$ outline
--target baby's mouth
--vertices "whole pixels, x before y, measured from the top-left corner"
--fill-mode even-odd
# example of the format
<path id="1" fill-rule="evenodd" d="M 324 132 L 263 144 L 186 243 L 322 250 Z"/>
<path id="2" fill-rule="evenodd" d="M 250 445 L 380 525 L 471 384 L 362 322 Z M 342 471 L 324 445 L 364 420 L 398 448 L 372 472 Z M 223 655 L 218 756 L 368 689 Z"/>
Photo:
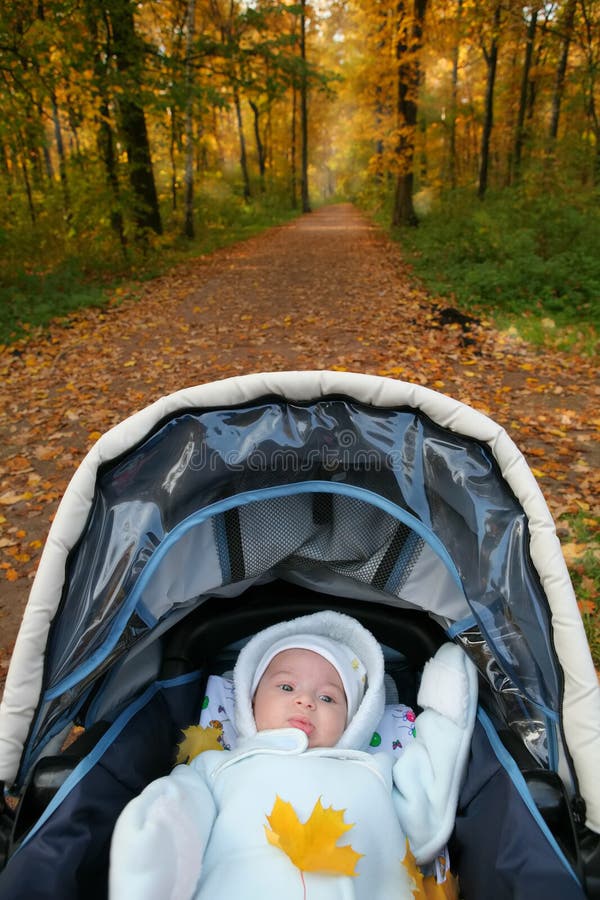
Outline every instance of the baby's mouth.
<path id="1" fill-rule="evenodd" d="M 289 723 L 290 727 L 296 728 L 304 732 L 308 736 L 310 736 L 314 730 L 315 726 L 307 719 L 301 716 L 299 717 L 293 717 L 289 719 Z"/>

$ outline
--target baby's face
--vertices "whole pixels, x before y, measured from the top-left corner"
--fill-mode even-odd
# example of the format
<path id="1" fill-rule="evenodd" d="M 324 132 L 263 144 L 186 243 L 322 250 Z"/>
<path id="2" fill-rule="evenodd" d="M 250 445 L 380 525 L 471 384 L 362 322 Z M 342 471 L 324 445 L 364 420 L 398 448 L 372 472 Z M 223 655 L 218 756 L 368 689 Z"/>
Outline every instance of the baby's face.
<path id="1" fill-rule="evenodd" d="M 335 746 L 346 727 L 347 705 L 344 689 L 338 672 L 327 660 L 313 651 L 301 649 L 290 649 L 277 654 L 269 664 L 258 684 L 253 703 L 255 721 L 258 730 L 286 728 L 295 727 L 305 732 L 309 740 L 309 747 L 326 747 Z"/>

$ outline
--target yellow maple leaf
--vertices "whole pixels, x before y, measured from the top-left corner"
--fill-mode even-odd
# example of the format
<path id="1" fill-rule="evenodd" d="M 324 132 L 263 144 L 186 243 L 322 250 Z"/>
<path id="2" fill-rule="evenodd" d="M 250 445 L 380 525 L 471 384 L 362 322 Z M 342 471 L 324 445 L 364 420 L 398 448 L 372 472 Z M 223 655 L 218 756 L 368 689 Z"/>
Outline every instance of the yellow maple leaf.
<path id="1" fill-rule="evenodd" d="M 338 839 L 354 826 L 343 822 L 344 810 L 335 810 L 331 807 L 324 808 L 319 797 L 306 823 L 301 823 L 292 805 L 277 795 L 271 814 L 267 817 L 270 827 L 265 826 L 266 835 L 269 842 L 283 851 L 301 872 L 314 872 L 355 876 L 355 866 L 363 854 L 358 853 L 349 845 L 337 846 Z"/>
<path id="2" fill-rule="evenodd" d="M 433 875 L 423 878 L 423 886 L 427 900 L 459 900 L 458 880 L 448 871 L 443 882 L 438 883 Z"/>
<path id="3" fill-rule="evenodd" d="M 446 876 L 443 882 L 438 883 L 433 875 L 424 877 L 416 862 L 407 840 L 405 857 L 402 862 L 413 882 L 412 892 L 415 900 L 459 900 L 458 883 L 450 871 L 446 871 Z"/>
<path id="4" fill-rule="evenodd" d="M 426 896 L 425 889 L 423 885 L 424 880 L 423 875 L 416 862 L 416 860 L 410 848 L 408 840 L 406 840 L 406 852 L 402 864 L 406 869 L 413 884 L 412 889 L 413 897 L 417 900 L 425 900 Z"/>
<path id="5" fill-rule="evenodd" d="M 184 739 L 179 743 L 176 763 L 188 763 L 202 752 L 209 750 L 224 750 L 218 739 L 222 731 L 212 726 L 206 727 L 195 725 L 183 730 Z"/>

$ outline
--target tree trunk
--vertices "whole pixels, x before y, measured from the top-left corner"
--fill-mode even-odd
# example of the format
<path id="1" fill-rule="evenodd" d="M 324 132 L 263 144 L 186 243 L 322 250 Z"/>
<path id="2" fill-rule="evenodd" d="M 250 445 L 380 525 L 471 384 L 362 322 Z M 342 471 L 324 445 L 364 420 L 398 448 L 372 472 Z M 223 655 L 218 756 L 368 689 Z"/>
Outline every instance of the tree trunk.
<path id="1" fill-rule="evenodd" d="M 564 91 L 566 72 L 570 45 L 572 37 L 574 20 L 576 5 L 576 0 L 568 0 L 565 16 L 563 32 L 563 38 L 561 52 L 557 69 L 552 105 L 552 109 L 549 133 L 549 137 L 552 144 L 556 142 L 558 131 L 561 104 Z"/>
<path id="2" fill-rule="evenodd" d="M 527 111 L 530 88 L 530 76 L 537 22 L 538 10 L 533 8 L 531 15 L 527 32 L 526 44 L 521 85 L 520 98 L 517 119 L 514 153 L 514 168 L 515 178 L 519 178 L 521 166 L 523 146 L 526 138 L 525 127 L 525 120 Z"/>
<path id="3" fill-rule="evenodd" d="M 394 198 L 393 215 L 393 225 L 397 226 L 404 225 L 415 227 L 419 224 L 419 220 L 414 208 L 413 198 L 414 184 L 414 173 L 411 171 L 398 176 L 396 183 Z"/>
<path id="4" fill-rule="evenodd" d="M 162 235 L 162 225 L 152 166 L 151 155 L 144 110 L 138 98 L 141 87 L 142 46 L 135 32 L 133 9 L 130 0 L 111 0 L 107 5 L 112 26 L 113 48 L 118 71 L 125 78 L 126 86 L 119 100 L 119 111 L 120 125 L 126 147 L 128 162 L 129 179 L 134 198 L 134 219 L 140 232 L 148 229 Z"/>
<path id="5" fill-rule="evenodd" d="M 100 122 L 97 138 L 97 144 L 100 156 L 104 164 L 107 182 L 112 196 L 110 215 L 111 227 L 118 237 L 124 257 L 127 258 L 127 239 L 125 233 L 118 176 L 117 165 L 113 133 L 110 123 L 108 101 L 104 98 L 101 102 L 99 113 Z"/>
<path id="6" fill-rule="evenodd" d="M 292 109 L 290 163 L 291 191 L 291 201 L 292 209 L 296 209 L 298 204 L 297 191 L 297 163 L 296 159 L 297 149 L 297 93 L 296 84 L 292 85 Z"/>
<path id="7" fill-rule="evenodd" d="M 127 258 L 127 239 L 125 233 L 118 174 L 118 166 L 110 114 L 110 104 L 106 84 L 106 59 L 111 59 L 110 38 L 108 34 L 105 47 L 100 46 L 98 36 L 98 27 L 95 17 L 95 9 L 92 3 L 88 1 L 85 7 L 87 25 L 93 42 L 93 65 L 97 88 L 100 98 L 98 113 L 98 130 L 96 141 L 100 158 L 104 165 L 107 182 L 112 200 L 110 207 L 110 215 L 111 227 L 118 237 L 124 258 Z"/>
<path id="8" fill-rule="evenodd" d="M 391 114 L 391 103 L 383 84 L 377 79 L 374 90 L 374 125 L 376 136 L 374 143 L 374 156 L 372 162 L 374 181 L 378 184 L 383 184 L 387 176 L 389 180 L 389 172 L 386 172 L 385 151 L 385 142 L 382 135 L 386 133 Z M 388 15 L 389 11 L 382 5 L 376 12 L 372 26 L 376 41 L 375 45 L 377 57 L 387 53 L 387 39 L 386 35 Z"/>
<path id="9" fill-rule="evenodd" d="M 594 138 L 595 150 L 592 173 L 593 180 L 596 185 L 600 183 L 600 117 L 597 107 L 596 102 L 598 71 L 598 33 L 597 22 L 592 17 L 590 7 L 582 1 L 581 10 L 583 25 L 582 33 L 583 39 L 582 43 L 586 60 L 586 73 L 584 93 L 586 112 L 591 125 Z"/>
<path id="10" fill-rule="evenodd" d="M 259 167 L 261 191 L 264 193 L 266 188 L 265 184 L 266 168 L 266 163 L 264 146 L 261 138 L 260 129 L 259 110 L 257 104 L 253 101 L 249 99 L 249 104 L 252 110 L 254 118 L 254 131 L 257 150 L 257 155 Z"/>
<path id="11" fill-rule="evenodd" d="M 70 221 L 72 215 L 66 164 L 66 159 L 59 113 L 58 106 L 54 90 L 51 90 L 50 95 L 52 110 L 52 114 L 56 144 L 59 163 L 59 173 L 63 199 L 63 204 L 66 220 Z"/>
<path id="12" fill-rule="evenodd" d="M 71 137 L 70 142 L 71 149 L 79 166 L 83 169 L 83 157 L 79 133 L 80 119 L 75 110 L 69 96 L 67 96 L 67 111 L 70 133 Z"/>
<path id="13" fill-rule="evenodd" d="M 162 225 L 152 167 L 152 163 L 144 111 L 140 104 L 127 98 L 119 100 L 121 130 L 125 138 L 129 173 L 129 180 L 135 197 L 134 216 L 138 228 L 142 230 L 151 229 L 157 234 L 162 234 Z"/>
<path id="14" fill-rule="evenodd" d="M 2 176 L 6 178 L 7 182 L 7 191 L 10 197 L 12 193 L 12 174 L 11 167 L 9 163 L 9 159 L 7 147 L 4 141 L 0 141 L 0 169 Z"/>
<path id="15" fill-rule="evenodd" d="M 169 107 L 169 121 L 170 125 L 169 134 L 169 158 L 171 173 L 171 207 L 174 212 L 177 210 L 177 191 L 178 187 L 177 178 L 177 160 L 176 156 L 177 136 L 177 128 L 176 113 L 174 105 Z"/>
<path id="16" fill-rule="evenodd" d="M 450 122 L 449 147 L 449 179 L 451 189 L 455 189 L 457 184 L 456 167 L 457 158 L 456 147 L 456 124 L 458 112 L 458 104 L 457 100 L 458 92 L 458 74 L 460 43 L 460 23 L 462 15 L 462 10 L 463 0 L 458 0 L 457 13 L 457 29 L 456 38 L 453 49 L 452 62 L 451 97 Z"/>
<path id="17" fill-rule="evenodd" d="M 301 107 L 301 189 L 302 211 L 306 213 L 311 212 L 308 178 L 308 79 L 306 65 L 306 0 L 301 0 L 301 18 L 300 45 L 302 65 L 300 93 Z"/>
<path id="18" fill-rule="evenodd" d="M 43 135 L 42 142 L 42 151 L 44 159 L 44 165 L 48 181 L 52 184 L 54 181 L 55 174 L 47 139 L 46 138 L 44 122 L 45 118 L 45 114 L 42 106 L 38 103 L 37 110 L 39 118 L 39 130 L 41 135 Z"/>
<path id="19" fill-rule="evenodd" d="M 36 122 L 32 113 L 30 111 L 24 124 L 24 130 L 21 136 L 25 146 L 29 164 L 28 169 L 31 174 L 31 184 L 40 190 L 44 190 L 44 175 L 49 176 L 42 159 L 44 155 L 44 149 L 47 150 L 46 136 L 44 135 L 43 126 Z M 40 123 L 43 117 L 43 112 L 40 107 Z M 44 148 L 40 154 L 40 147 Z"/>
<path id="20" fill-rule="evenodd" d="M 414 184 L 414 161 L 415 141 L 418 112 L 417 98 L 420 81 L 419 53 L 422 41 L 422 32 L 426 10 L 427 0 L 415 0 L 411 26 L 404 25 L 396 45 L 396 57 L 398 61 L 398 123 L 401 134 L 397 148 L 397 158 L 399 167 L 394 198 L 392 222 L 394 226 L 406 225 L 413 227 L 419 225 L 413 202 Z M 404 11 L 403 0 L 401 0 L 398 9 L 401 21 Z"/>
<path id="21" fill-rule="evenodd" d="M 547 35 L 547 18 L 543 22 L 540 30 L 541 34 L 537 49 L 533 63 L 533 68 L 536 73 L 541 72 L 543 65 L 543 56 L 545 48 L 545 39 Z M 529 79 L 527 102 L 526 119 L 531 122 L 533 119 L 535 105 L 537 97 L 537 81 L 538 75 Z"/>
<path id="22" fill-rule="evenodd" d="M 272 108 L 273 104 L 273 98 L 269 97 L 268 101 L 267 112 L 266 139 L 266 167 L 271 173 L 273 170 L 273 112 Z"/>
<path id="23" fill-rule="evenodd" d="M 495 82 L 497 67 L 499 30 L 501 18 L 501 7 L 498 2 L 494 12 L 493 29 L 491 44 L 488 52 L 484 47 L 484 54 L 487 66 L 487 76 L 484 121 L 481 145 L 481 157 L 478 190 L 478 197 L 483 201 L 488 185 L 490 147 L 493 124 L 493 113 Z"/>
<path id="24" fill-rule="evenodd" d="M 33 201 L 33 197 L 27 163 L 27 159 L 26 144 L 22 134 L 19 131 L 19 142 L 20 146 L 19 161 L 21 167 L 28 204 L 28 207 L 32 224 L 35 225 L 37 216 Z"/>
<path id="25" fill-rule="evenodd" d="M 195 0 L 189 0 L 187 11 L 187 32 L 185 70 L 187 95 L 186 99 L 185 122 L 185 172 L 184 203 L 185 207 L 184 226 L 184 236 L 192 240 L 195 236 L 194 215 L 194 151 L 193 85 L 194 79 L 192 62 L 193 46 L 195 34 Z"/>
<path id="26" fill-rule="evenodd" d="M 241 106 L 238 88 L 236 84 L 233 91 L 236 114 L 238 126 L 240 149 L 240 163 L 242 171 L 244 190 L 244 198 L 247 203 L 251 198 L 251 189 L 247 161 L 247 157 Z"/>

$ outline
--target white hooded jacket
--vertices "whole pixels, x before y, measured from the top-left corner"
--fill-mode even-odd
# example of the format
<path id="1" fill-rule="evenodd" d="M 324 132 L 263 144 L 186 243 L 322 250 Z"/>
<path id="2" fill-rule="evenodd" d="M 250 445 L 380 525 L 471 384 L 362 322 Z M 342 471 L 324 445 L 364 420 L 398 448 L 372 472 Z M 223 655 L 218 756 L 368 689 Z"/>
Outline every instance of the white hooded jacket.
<path id="1" fill-rule="evenodd" d="M 384 664 L 380 647 L 372 635 L 349 616 L 328 611 L 281 623 L 256 635 L 241 652 L 234 673 L 238 743 L 233 751 L 208 751 L 148 786 L 122 813 L 115 829 L 111 851 L 110 900 L 205 900 L 223 897 L 247 900 L 374 900 L 412 900 L 414 884 L 407 861 L 407 839 L 418 862 L 430 861 L 445 844 L 453 827 L 459 788 L 465 771 L 476 709 L 477 681 L 474 668 L 459 646 L 445 643 L 425 668 L 417 701 L 424 710 L 416 719 L 416 738 L 397 761 L 386 753 L 371 754 L 364 751 L 381 717 L 384 703 Z M 257 732 L 252 710 L 251 684 L 259 661 L 274 640 L 300 633 L 322 634 L 348 645 L 359 657 L 367 670 L 367 688 L 359 707 L 335 747 L 309 749 L 307 735 L 293 728 Z M 305 825 L 316 811 L 322 822 L 336 823 L 333 839 L 326 826 L 317 836 L 317 871 L 309 848 L 298 856 L 294 850 L 306 837 Z M 329 846 L 332 864 L 320 852 Z"/>

